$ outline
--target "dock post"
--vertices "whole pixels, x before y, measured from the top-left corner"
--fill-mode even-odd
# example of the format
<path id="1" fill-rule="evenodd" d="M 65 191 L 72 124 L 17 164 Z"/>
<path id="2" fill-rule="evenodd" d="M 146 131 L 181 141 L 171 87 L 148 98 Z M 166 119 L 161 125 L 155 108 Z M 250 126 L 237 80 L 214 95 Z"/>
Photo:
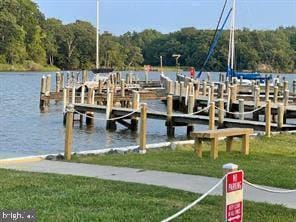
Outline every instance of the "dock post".
<path id="1" fill-rule="evenodd" d="M 82 85 L 81 87 L 81 91 L 80 98 L 81 96 L 80 103 L 83 104 L 84 104 L 85 96 L 85 85 Z M 83 115 L 80 115 L 80 125 L 84 124 L 83 123 Z"/>
<path id="2" fill-rule="evenodd" d="M 59 93 L 61 90 L 61 74 L 62 73 L 58 72 L 56 74 L 56 93 Z"/>
<path id="3" fill-rule="evenodd" d="M 288 106 L 289 98 L 289 90 L 285 90 L 284 93 L 284 99 L 283 103 L 284 107 L 284 114 L 283 121 L 285 125 L 286 123 L 286 115 L 287 117 L 286 112 L 286 107 Z"/>
<path id="4" fill-rule="evenodd" d="M 234 85 L 229 85 L 228 92 L 229 93 L 227 110 L 228 112 L 232 112 L 233 110 L 233 103 L 235 100 L 235 94 Z M 226 113 L 227 118 L 228 117 L 231 117 L 232 119 L 233 115 L 229 113 Z"/>
<path id="5" fill-rule="evenodd" d="M 270 82 L 267 78 L 266 80 L 265 83 L 265 97 L 268 101 L 269 100 L 270 92 Z"/>
<path id="6" fill-rule="evenodd" d="M 170 80 L 168 81 L 167 94 L 171 94 L 170 95 L 174 93 L 173 82 L 174 81 Z"/>
<path id="7" fill-rule="evenodd" d="M 121 72 L 117 72 L 116 75 L 117 80 L 117 84 L 119 84 L 122 78 L 120 77 L 122 76 Z"/>
<path id="8" fill-rule="evenodd" d="M 200 84 L 201 83 L 197 80 L 195 84 L 194 83 L 195 94 L 195 98 L 196 100 L 199 96 Z"/>
<path id="9" fill-rule="evenodd" d="M 276 104 L 278 101 L 278 86 L 274 86 L 274 97 L 273 102 Z"/>
<path id="10" fill-rule="evenodd" d="M 174 94 L 175 95 L 179 95 L 180 93 L 180 85 L 178 81 L 175 81 Z"/>
<path id="11" fill-rule="evenodd" d="M 225 89 L 227 93 L 230 85 L 228 78 L 225 83 Z"/>
<path id="12" fill-rule="evenodd" d="M 72 104 L 75 104 L 76 100 L 76 92 L 75 83 L 73 83 L 72 92 Z"/>
<path id="13" fill-rule="evenodd" d="M 98 83 L 98 93 L 101 94 L 102 92 L 103 84 L 102 80 L 99 80 Z"/>
<path id="14" fill-rule="evenodd" d="M 213 82 L 210 87 L 211 88 L 210 101 L 213 102 L 215 98 L 215 86 Z"/>
<path id="15" fill-rule="evenodd" d="M 295 103 L 296 101 L 296 80 L 293 80 L 293 103 Z"/>
<path id="16" fill-rule="evenodd" d="M 46 90 L 45 94 L 46 96 L 50 96 L 51 84 L 51 75 L 47 75 L 46 78 Z"/>
<path id="17" fill-rule="evenodd" d="M 210 104 L 209 115 L 209 130 L 214 130 L 215 128 L 215 102 L 211 102 Z"/>
<path id="18" fill-rule="evenodd" d="M 253 80 L 251 82 L 251 88 L 252 94 L 254 97 L 255 94 L 256 82 L 257 81 Z"/>
<path id="19" fill-rule="evenodd" d="M 109 119 L 112 118 L 113 99 L 112 96 L 113 98 L 113 92 L 111 91 L 109 92 L 107 92 L 107 96 L 106 113 L 106 129 L 109 130 L 116 130 L 116 122 L 112 120 Z"/>
<path id="20" fill-rule="evenodd" d="M 128 72 L 126 75 L 126 83 L 129 84 L 130 84 L 130 76 Z"/>
<path id="21" fill-rule="evenodd" d="M 80 94 L 81 98 L 80 103 L 83 104 L 84 104 L 85 94 L 85 85 L 82 85 L 81 90 L 81 96 Z"/>
<path id="22" fill-rule="evenodd" d="M 125 97 L 125 81 L 126 80 L 122 79 L 120 81 L 120 90 L 121 94 L 120 92 L 121 96 L 121 100 L 122 99 Z M 121 107 L 125 107 L 125 100 L 122 100 L 120 101 Z"/>
<path id="23" fill-rule="evenodd" d="M 283 94 L 287 89 L 288 91 L 288 81 L 284 81 L 283 84 Z"/>
<path id="24" fill-rule="evenodd" d="M 224 83 L 225 81 L 225 76 L 222 72 L 221 74 L 221 82 Z"/>
<path id="25" fill-rule="evenodd" d="M 266 100 L 265 115 L 265 122 L 266 120 L 265 127 L 265 135 L 268 137 L 272 136 L 271 135 L 271 102 L 270 100 Z"/>
<path id="26" fill-rule="evenodd" d="M 123 79 L 121 79 L 120 82 L 121 93 L 121 97 L 125 97 L 125 80 Z"/>
<path id="27" fill-rule="evenodd" d="M 243 78 L 244 77 L 240 76 L 240 85 L 244 84 L 243 83 Z"/>
<path id="28" fill-rule="evenodd" d="M 140 138 L 139 153 L 144 154 L 146 153 L 146 145 L 147 127 L 147 103 L 146 105 L 145 103 L 141 105 L 141 109 L 140 130 Z"/>
<path id="29" fill-rule="evenodd" d="M 68 91 L 65 87 L 63 90 L 63 113 L 67 112 L 66 111 L 66 108 L 68 104 L 67 103 L 67 91 Z"/>
<path id="30" fill-rule="evenodd" d="M 207 83 L 205 80 L 203 83 L 203 96 L 206 96 L 207 94 Z"/>
<path id="31" fill-rule="evenodd" d="M 218 111 L 218 128 L 224 128 L 224 112 L 225 114 L 224 107 L 224 99 L 220 98 L 218 101 L 219 110 Z"/>
<path id="32" fill-rule="evenodd" d="M 189 90 L 189 85 L 188 85 L 186 86 L 185 87 L 185 106 L 188 106 L 188 102 Z"/>
<path id="33" fill-rule="evenodd" d="M 284 105 L 280 104 L 278 105 L 277 114 L 278 112 L 277 118 L 278 116 L 277 121 L 277 125 L 278 129 L 282 129 L 284 122 Z"/>
<path id="34" fill-rule="evenodd" d="M 259 86 L 257 86 L 255 87 L 254 98 L 254 109 L 255 109 L 259 108 L 260 104 L 260 90 Z M 259 114 L 258 112 L 254 112 L 253 115 L 253 120 L 255 121 L 259 121 Z"/>
<path id="35" fill-rule="evenodd" d="M 88 82 L 88 74 L 87 70 L 83 70 L 82 73 L 82 81 L 83 85 L 87 80 Z"/>
<path id="36" fill-rule="evenodd" d="M 71 160 L 72 147 L 73 141 L 73 124 L 74 110 L 74 106 L 71 104 L 67 106 L 66 111 L 67 112 L 66 119 L 66 125 L 65 138 L 64 155 L 65 159 L 67 160 Z"/>
<path id="37" fill-rule="evenodd" d="M 231 91 L 230 87 L 228 87 L 226 92 L 227 94 L 227 103 L 226 110 L 229 111 L 230 111 L 230 105 L 231 95 Z"/>
<path id="38" fill-rule="evenodd" d="M 219 83 L 218 88 L 218 92 L 217 97 L 223 99 L 224 97 L 224 84 L 223 83 Z"/>
<path id="39" fill-rule="evenodd" d="M 184 109 L 183 98 L 184 86 L 184 82 L 180 82 L 180 88 L 179 103 L 179 111 L 182 111 Z"/>
<path id="40" fill-rule="evenodd" d="M 234 84 L 232 90 L 232 102 L 235 102 L 237 99 L 238 85 L 236 84 Z"/>
<path id="41" fill-rule="evenodd" d="M 65 78 L 64 73 L 61 73 L 61 82 L 60 87 L 61 85 L 61 91 L 65 86 Z"/>
<path id="42" fill-rule="evenodd" d="M 194 95 L 192 94 L 191 93 L 188 97 L 188 105 L 187 112 L 188 114 L 192 114 L 194 109 Z M 190 137 L 190 133 L 193 132 L 194 128 L 193 124 L 188 124 L 187 127 L 187 136 Z"/>
<path id="43" fill-rule="evenodd" d="M 94 125 L 94 121 L 93 116 L 94 118 L 94 113 L 92 112 L 86 112 L 86 125 L 88 126 L 92 126 Z M 87 103 L 89 104 L 93 104 L 93 97 L 94 89 L 92 88 L 88 88 Z"/>
<path id="44" fill-rule="evenodd" d="M 288 106 L 289 96 L 289 90 L 285 90 L 284 93 L 284 106 Z"/>
<path id="45" fill-rule="evenodd" d="M 175 133 L 175 126 L 174 128 L 172 120 L 173 108 L 173 97 L 172 95 L 168 95 L 167 98 L 167 119 L 166 123 L 167 129 L 167 136 L 170 137 L 174 137 Z"/>
<path id="46" fill-rule="evenodd" d="M 41 80 L 40 95 L 40 101 L 39 106 L 41 111 L 45 111 L 46 107 L 46 99 L 44 97 L 46 93 L 46 78 L 44 75 Z"/>
<path id="47" fill-rule="evenodd" d="M 132 91 L 132 108 L 134 111 L 139 109 L 140 103 L 140 96 L 139 92 L 135 91 Z M 137 131 L 138 127 L 138 118 L 136 117 L 132 117 L 131 120 L 131 130 L 133 131 Z"/>
<path id="48" fill-rule="evenodd" d="M 244 99 L 239 99 L 239 118 L 240 120 L 244 120 Z"/>

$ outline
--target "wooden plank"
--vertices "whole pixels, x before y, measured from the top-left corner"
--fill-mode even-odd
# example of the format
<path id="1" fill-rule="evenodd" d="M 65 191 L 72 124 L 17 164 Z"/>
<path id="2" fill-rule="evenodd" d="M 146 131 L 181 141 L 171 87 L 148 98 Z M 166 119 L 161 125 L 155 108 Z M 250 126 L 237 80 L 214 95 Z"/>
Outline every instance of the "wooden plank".
<path id="1" fill-rule="evenodd" d="M 250 134 L 253 133 L 253 129 L 247 128 L 229 128 L 225 129 L 211 130 L 196 132 L 192 132 L 191 135 L 194 138 L 210 138 L 221 137 L 238 136 L 246 134 Z"/>

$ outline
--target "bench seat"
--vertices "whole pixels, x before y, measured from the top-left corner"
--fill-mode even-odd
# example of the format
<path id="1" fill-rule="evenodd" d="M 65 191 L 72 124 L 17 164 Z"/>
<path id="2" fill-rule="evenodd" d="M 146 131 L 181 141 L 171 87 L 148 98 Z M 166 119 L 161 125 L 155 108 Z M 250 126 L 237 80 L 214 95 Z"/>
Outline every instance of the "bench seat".
<path id="1" fill-rule="evenodd" d="M 205 140 L 210 140 L 211 142 L 211 157 L 214 159 L 218 158 L 218 139 L 222 137 L 226 137 L 226 151 L 229 152 L 232 150 L 233 138 L 236 137 L 241 137 L 242 139 L 242 153 L 246 155 L 250 154 L 249 153 L 249 135 L 253 133 L 253 129 L 249 128 L 228 128 L 226 129 L 218 129 L 203 131 L 199 131 L 193 132 L 191 133 L 191 137 L 195 139 L 195 148 L 196 152 L 199 157 L 202 157 L 202 142 Z"/>

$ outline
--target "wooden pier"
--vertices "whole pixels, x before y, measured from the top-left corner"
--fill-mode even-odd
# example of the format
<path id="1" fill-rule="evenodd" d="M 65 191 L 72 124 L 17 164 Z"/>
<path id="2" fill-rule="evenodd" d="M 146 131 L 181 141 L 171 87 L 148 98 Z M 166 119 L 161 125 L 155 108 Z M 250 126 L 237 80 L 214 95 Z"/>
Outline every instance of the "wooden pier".
<path id="1" fill-rule="evenodd" d="M 270 136 L 272 131 L 281 131 L 296 130 L 296 81 L 291 85 L 286 81 L 271 83 L 267 81 L 263 87 L 259 82 L 252 81 L 251 85 L 243 85 L 241 80 L 235 78 L 228 80 L 221 76 L 219 82 L 200 81 L 178 75 L 176 82 L 161 73 L 159 81 L 151 81 L 147 76 L 144 81 L 138 80 L 129 73 L 124 77 L 119 73 L 111 73 L 106 78 L 88 81 L 87 72 L 83 71 L 79 82 L 77 76 L 68 73 L 66 78 L 61 72 L 56 74 L 56 89 L 51 92 L 51 76 L 42 76 L 40 94 L 40 111 L 47 112 L 51 100 L 56 102 L 63 101 L 64 107 L 64 124 L 67 120 L 67 107 L 73 104 L 73 120 L 77 114 L 82 125 L 84 116 L 86 125 L 93 125 L 97 113 L 104 113 L 107 130 L 116 130 L 118 123 L 134 131 L 138 130 L 140 121 L 140 132 L 146 132 L 147 119 L 154 119 L 164 121 L 168 137 L 174 137 L 175 127 L 186 127 L 186 133 L 188 137 L 197 124 L 208 125 L 209 130 L 220 128 L 251 128 L 258 131 L 264 131 L 266 136 Z M 149 105 L 140 105 L 147 100 L 161 100 L 168 106 L 166 112 L 159 112 L 150 109 Z M 141 146 L 145 151 L 145 138 L 142 134 Z"/>

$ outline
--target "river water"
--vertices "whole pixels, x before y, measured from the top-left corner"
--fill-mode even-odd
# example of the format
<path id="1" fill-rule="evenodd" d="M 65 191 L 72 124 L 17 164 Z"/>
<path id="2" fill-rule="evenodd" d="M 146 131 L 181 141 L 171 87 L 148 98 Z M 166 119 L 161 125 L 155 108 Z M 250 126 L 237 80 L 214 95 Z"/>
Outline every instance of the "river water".
<path id="1" fill-rule="evenodd" d="M 58 153 L 63 152 L 64 146 L 64 133 L 65 129 L 62 122 L 63 117 L 62 110 L 62 102 L 56 104 L 53 100 L 50 105 L 49 112 L 40 114 L 39 107 L 40 80 L 43 74 L 52 74 L 52 89 L 54 89 L 55 73 L 0 73 L 0 158 L 5 158 L 44 154 Z M 115 132 L 109 132 L 105 130 L 105 121 L 96 120 L 94 127 L 88 128 L 84 125 L 80 128 L 79 123 L 75 123 L 74 128 L 74 138 L 73 151 L 78 151 L 127 146 L 138 144 L 138 133 L 130 131 L 119 125 Z M 158 120 L 148 120 L 147 137 L 147 143 L 155 143 L 167 141 L 165 122 Z M 159 101 L 148 101 L 148 106 L 155 110 L 165 111 L 165 106 Z M 176 140 L 181 140 L 186 138 L 186 127 L 176 127 Z M 159 79 L 159 73 L 153 71 L 149 76 L 150 79 Z M 285 75 L 287 80 L 291 83 L 293 79 L 296 79 L 296 74 L 291 75 Z M 174 79 L 176 74 L 171 72 L 165 74 Z M 141 80 L 143 77 L 143 73 L 136 73 Z M 197 126 L 198 129 L 206 129 L 208 126 Z M 217 75 L 211 74 L 213 80 L 217 80 Z M 95 114 L 98 118 L 106 116 Z"/>

